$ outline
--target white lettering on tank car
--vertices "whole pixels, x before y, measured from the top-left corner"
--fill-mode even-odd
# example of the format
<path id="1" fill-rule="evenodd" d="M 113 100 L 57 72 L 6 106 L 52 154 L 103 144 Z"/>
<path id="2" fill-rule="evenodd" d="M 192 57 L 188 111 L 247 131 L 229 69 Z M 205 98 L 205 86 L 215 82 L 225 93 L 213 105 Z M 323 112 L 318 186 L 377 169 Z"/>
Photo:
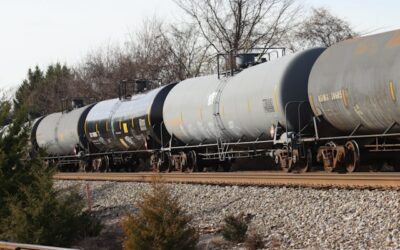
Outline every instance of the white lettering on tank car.
<path id="1" fill-rule="evenodd" d="M 325 94 L 322 94 L 318 96 L 318 100 L 320 103 L 329 101 L 338 100 L 342 100 L 343 98 L 343 93 L 340 89 L 339 91 L 337 91 Z"/>
<path id="2" fill-rule="evenodd" d="M 331 95 L 331 100 L 339 100 L 343 99 L 342 91 L 338 90 L 340 91 L 332 92 Z"/>
<path id="3" fill-rule="evenodd" d="M 141 131 L 145 131 L 147 129 L 146 126 L 146 121 L 143 119 L 139 119 L 139 124 Z"/>
<path id="4" fill-rule="evenodd" d="M 124 137 L 125 141 L 127 141 L 129 144 L 134 145 L 134 143 L 131 137 L 127 136 Z"/>
<path id="5" fill-rule="evenodd" d="M 208 97 L 208 106 L 209 106 L 213 105 L 215 98 L 217 94 L 217 92 L 215 92 L 211 93 Z"/>
<path id="6" fill-rule="evenodd" d="M 320 103 L 325 102 L 330 100 L 328 99 L 330 99 L 328 94 L 322 94 L 318 96 L 318 100 Z"/>
<path id="7" fill-rule="evenodd" d="M 93 132 L 89 133 L 89 136 L 92 138 L 97 137 L 97 132 Z"/>

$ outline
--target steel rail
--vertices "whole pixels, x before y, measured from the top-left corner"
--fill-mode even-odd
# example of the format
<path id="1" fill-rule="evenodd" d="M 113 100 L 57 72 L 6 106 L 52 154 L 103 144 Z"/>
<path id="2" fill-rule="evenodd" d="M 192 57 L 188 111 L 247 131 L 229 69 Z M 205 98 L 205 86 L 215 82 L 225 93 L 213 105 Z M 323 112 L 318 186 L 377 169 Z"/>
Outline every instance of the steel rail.
<path id="1" fill-rule="evenodd" d="M 37 245 L 18 243 L 8 242 L 0 241 L 0 250 L 79 250 L 77 249 L 68 248 L 64 248 L 45 246 Z"/>
<path id="2" fill-rule="evenodd" d="M 143 182 L 151 182 L 156 180 L 160 180 L 165 182 L 182 183 L 208 184 L 225 185 L 245 185 L 268 186 L 305 186 L 328 187 L 376 188 L 400 188 L 400 173 L 353 173 L 349 174 L 327 173 L 306 173 L 302 174 L 275 172 L 256 171 L 252 172 L 232 172 L 228 173 L 224 172 L 192 173 L 155 173 L 149 172 L 127 173 L 58 173 L 53 177 L 57 180 L 74 180 L 97 181 Z"/>

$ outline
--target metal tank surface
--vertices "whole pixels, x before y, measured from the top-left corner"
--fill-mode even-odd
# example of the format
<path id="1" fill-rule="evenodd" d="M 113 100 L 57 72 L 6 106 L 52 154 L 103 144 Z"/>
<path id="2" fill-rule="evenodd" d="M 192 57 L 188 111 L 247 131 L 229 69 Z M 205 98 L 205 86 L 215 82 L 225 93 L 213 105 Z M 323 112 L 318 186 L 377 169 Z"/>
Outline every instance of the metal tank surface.
<path id="1" fill-rule="evenodd" d="M 324 50 L 324 48 L 313 48 L 285 56 L 278 59 L 257 65 L 244 70 L 230 79 L 224 88 L 219 103 L 219 113 L 222 123 L 222 131 L 226 138 L 249 140 L 254 140 L 259 138 L 272 139 L 270 132 L 271 127 L 277 125 L 278 123 L 289 131 L 293 130 L 297 131 L 307 125 L 313 115 L 308 104 L 307 91 L 308 80 L 311 69 L 316 60 Z M 300 116 L 297 114 L 300 109 Z"/>
<path id="2" fill-rule="evenodd" d="M 162 122 L 162 108 L 165 99 L 170 90 L 176 85 L 174 84 L 169 84 L 144 93 L 135 95 L 127 99 L 113 99 L 100 102 L 95 105 L 89 113 L 86 119 L 85 126 L 85 132 L 89 141 L 100 151 L 110 151 L 133 150 L 152 148 L 161 143 L 161 134 L 167 139 L 168 135 Z"/>
<path id="3" fill-rule="evenodd" d="M 168 132 L 172 134 L 185 143 L 194 144 L 205 142 L 215 142 L 219 137 L 229 141 L 242 139 L 249 140 L 271 138 L 269 131 L 271 127 L 279 123 L 286 127 L 285 107 L 289 102 L 287 118 L 289 129 L 298 129 L 298 117 L 297 113 L 299 104 L 304 102 L 301 107 L 301 127 L 305 124 L 313 114 L 307 105 L 307 83 L 310 71 L 315 61 L 324 49 L 320 48 L 315 48 L 296 53 L 248 68 L 232 77 L 217 79 L 217 75 L 213 75 L 185 80 L 178 84 L 169 94 L 164 105 L 164 119 Z"/>
<path id="4" fill-rule="evenodd" d="M 86 146 L 86 141 L 84 135 L 84 121 L 88 112 L 93 106 L 93 104 L 64 113 L 62 112 L 54 113 L 44 117 L 37 125 L 34 136 L 33 134 L 32 141 L 37 142 L 38 147 L 44 149 L 49 155 L 71 155 L 76 153 L 74 151 L 77 145 L 81 147 Z"/>
<path id="5" fill-rule="evenodd" d="M 203 142 L 214 142 L 218 136 L 218 131 L 215 122 L 213 113 L 214 111 L 214 101 L 220 81 L 217 75 L 207 75 L 209 76 L 204 76 L 185 80 L 177 84 L 168 95 L 165 101 L 163 111 L 164 122 L 169 134 L 174 136 L 184 143 L 193 144 L 197 144 Z"/>
<path id="6" fill-rule="evenodd" d="M 314 113 L 322 117 L 339 130 L 349 132 L 359 127 L 359 132 L 369 133 L 376 132 L 383 132 L 395 123 L 400 124 L 400 30 L 348 40 L 334 45 L 326 50 L 315 63 L 310 76 L 308 89 L 310 102 Z M 391 131 L 400 131 L 398 126 Z"/>

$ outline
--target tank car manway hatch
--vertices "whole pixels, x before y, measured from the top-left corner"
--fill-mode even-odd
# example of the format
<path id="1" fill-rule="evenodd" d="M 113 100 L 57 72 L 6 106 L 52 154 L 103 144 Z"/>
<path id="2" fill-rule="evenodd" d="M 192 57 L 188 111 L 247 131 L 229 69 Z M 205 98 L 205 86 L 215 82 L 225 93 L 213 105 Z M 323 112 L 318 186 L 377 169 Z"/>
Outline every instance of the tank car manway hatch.
<path id="1" fill-rule="evenodd" d="M 219 163 L 226 171 L 232 159 L 245 158 L 263 156 L 272 152 L 273 145 L 277 143 L 275 135 L 283 129 L 290 131 L 299 131 L 305 128 L 313 115 L 308 104 L 307 86 L 309 74 L 315 61 L 324 50 L 323 48 L 316 48 L 288 55 L 284 52 L 256 53 L 228 54 L 228 63 L 223 71 L 218 63 L 218 74 L 188 79 L 181 82 L 170 92 L 165 101 L 163 112 L 165 125 L 170 135 L 172 135 L 169 145 L 161 150 L 176 152 L 181 150 L 181 154 L 199 154 L 194 159 L 210 160 Z M 174 140 L 181 142 L 183 146 L 174 146 Z M 272 53 L 280 55 L 274 60 L 269 60 L 273 55 Z M 233 66 L 233 57 L 237 64 Z M 196 152 L 190 150 L 196 148 Z M 218 59 L 224 55 L 220 54 Z"/>

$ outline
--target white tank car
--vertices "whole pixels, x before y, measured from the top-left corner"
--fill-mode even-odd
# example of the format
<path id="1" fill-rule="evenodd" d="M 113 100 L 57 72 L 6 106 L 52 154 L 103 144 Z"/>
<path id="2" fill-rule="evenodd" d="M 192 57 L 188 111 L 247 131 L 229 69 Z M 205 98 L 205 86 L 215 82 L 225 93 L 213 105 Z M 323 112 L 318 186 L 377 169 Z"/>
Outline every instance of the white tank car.
<path id="1" fill-rule="evenodd" d="M 94 105 L 89 105 L 65 113 L 61 112 L 51 114 L 46 116 L 40 121 L 32 138 L 32 140 L 36 142 L 38 147 L 45 150 L 49 155 L 71 155 L 75 154 L 74 150 L 77 145 L 85 147 L 86 142 L 84 136 L 84 122 L 87 114 Z"/>

